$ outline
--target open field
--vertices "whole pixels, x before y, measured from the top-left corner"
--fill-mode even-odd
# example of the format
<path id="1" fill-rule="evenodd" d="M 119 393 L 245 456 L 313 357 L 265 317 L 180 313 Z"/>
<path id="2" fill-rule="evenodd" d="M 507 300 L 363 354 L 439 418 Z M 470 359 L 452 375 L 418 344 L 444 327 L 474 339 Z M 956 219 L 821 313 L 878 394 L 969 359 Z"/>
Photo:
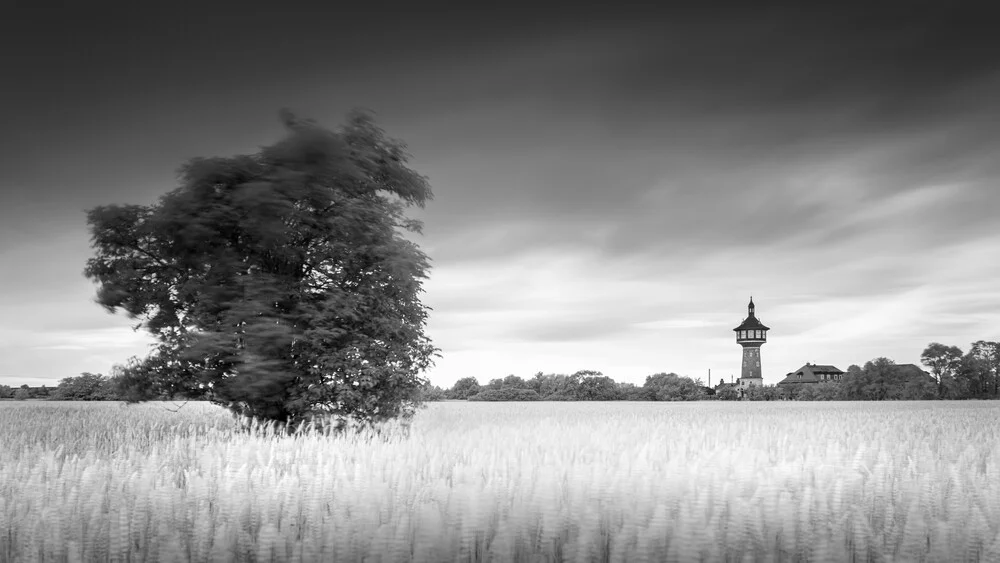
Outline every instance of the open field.
<path id="1" fill-rule="evenodd" d="M 117 403 L 0 402 L 0 561 L 950 561 L 1000 561 L 1000 404 L 983 402 L 813 403 L 436 403 L 418 414 L 409 436 L 372 441 L 361 438 L 232 433 L 233 421 L 225 411 L 205 404 L 188 404 L 174 414 L 155 404 L 125 407 Z"/>

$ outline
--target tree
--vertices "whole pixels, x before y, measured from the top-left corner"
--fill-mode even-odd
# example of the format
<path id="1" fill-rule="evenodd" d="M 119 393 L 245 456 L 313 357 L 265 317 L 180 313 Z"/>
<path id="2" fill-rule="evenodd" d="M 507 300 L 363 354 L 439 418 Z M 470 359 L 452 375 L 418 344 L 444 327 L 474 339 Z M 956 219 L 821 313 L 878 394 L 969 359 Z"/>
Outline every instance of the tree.
<path id="1" fill-rule="evenodd" d="M 528 388 L 527 383 L 521 377 L 511 374 L 504 378 L 502 382 L 501 387 L 505 388 L 524 389 Z"/>
<path id="2" fill-rule="evenodd" d="M 115 400 L 117 396 L 113 389 L 109 384 L 109 380 L 102 375 L 85 372 L 77 377 L 70 377 L 62 379 L 52 394 L 52 400 L 84 400 L 88 401 Z"/>
<path id="3" fill-rule="evenodd" d="M 613 379 L 607 376 L 599 375 L 588 375 L 583 378 L 578 388 L 578 400 L 591 401 L 603 401 L 620 400 L 622 396 L 616 383 Z"/>
<path id="4" fill-rule="evenodd" d="M 447 398 L 463 400 L 467 399 L 471 396 L 477 394 L 480 390 L 480 385 L 475 377 L 466 377 L 458 380 L 447 393 Z"/>
<path id="5" fill-rule="evenodd" d="M 12 398 L 15 392 L 14 389 L 9 386 L 5 385 L 0 385 L 0 399 Z"/>
<path id="6" fill-rule="evenodd" d="M 937 380 L 913 364 L 896 365 L 891 359 L 880 357 L 866 363 L 862 369 L 852 364 L 840 383 L 840 398 L 847 400 L 923 400 L 938 397 L 939 390 Z M 951 386 L 947 378 L 944 382 L 946 387 Z"/>
<path id="7" fill-rule="evenodd" d="M 97 301 L 110 312 L 124 311 L 157 339 L 158 345 L 149 357 L 129 363 L 119 379 L 125 397 L 131 401 L 162 397 L 206 398 L 254 419 L 297 425 L 317 415 L 334 415 L 369 422 L 412 414 L 419 400 L 422 374 L 437 353 L 424 333 L 428 309 L 418 300 L 429 265 L 427 258 L 404 233 L 420 233 L 421 224 L 404 216 L 408 206 L 421 206 L 433 196 L 425 178 L 408 168 L 404 144 L 386 137 L 367 113 L 353 112 L 339 132 L 330 131 L 285 112 L 286 138 L 251 155 L 193 159 L 180 170 L 181 185 L 152 205 L 98 206 L 87 213 L 96 256 L 88 261 L 84 274 L 98 284 Z"/>
<path id="8" fill-rule="evenodd" d="M 652 400 L 664 401 L 698 400 L 704 397 L 702 388 L 690 378 L 671 373 L 659 373 L 647 377 L 644 386 L 649 392 Z"/>
<path id="9" fill-rule="evenodd" d="M 716 392 L 715 396 L 716 400 L 731 401 L 737 401 L 741 398 L 739 392 L 733 385 L 722 385 Z"/>
<path id="10" fill-rule="evenodd" d="M 743 397 L 745 400 L 758 401 L 762 401 L 779 400 L 781 391 L 772 385 L 767 386 L 752 385 L 744 389 Z"/>
<path id="11" fill-rule="evenodd" d="M 903 381 L 898 392 L 891 397 L 903 400 L 933 400 L 948 397 L 949 390 L 953 390 L 952 384 L 955 380 L 947 376 L 940 382 L 936 381 L 930 377 L 910 377 Z"/>
<path id="12" fill-rule="evenodd" d="M 993 398 L 993 387 L 995 379 L 991 372 L 988 351 L 985 355 L 982 349 L 978 349 L 975 342 L 972 348 L 963 357 L 956 378 L 956 386 L 961 390 L 963 398 L 975 398 L 980 399 Z"/>
<path id="13" fill-rule="evenodd" d="M 591 372 L 579 372 L 573 375 L 553 374 L 545 374 L 538 372 L 532 379 L 527 382 L 527 388 L 534 390 L 542 399 L 550 401 L 555 400 L 569 401 L 576 400 L 578 395 L 578 389 L 583 377 L 581 374 Z"/>
<path id="14" fill-rule="evenodd" d="M 984 341 L 980 340 L 972 344 L 969 354 L 977 363 L 979 368 L 982 372 L 982 378 L 987 382 L 986 394 L 991 394 L 995 398 L 1000 398 L 1000 342 L 992 341 Z"/>
<path id="15" fill-rule="evenodd" d="M 420 387 L 419 398 L 421 403 L 432 402 L 437 402 L 445 400 L 447 397 L 445 391 L 438 386 L 432 385 L 428 382 Z"/>
<path id="16" fill-rule="evenodd" d="M 494 378 L 489 381 L 483 388 L 482 390 L 500 390 L 503 386 L 503 378 Z"/>
<path id="17" fill-rule="evenodd" d="M 864 389 L 866 384 L 865 380 L 865 376 L 861 367 L 855 364 L 853 364 L 848 367 L 839 384 L 842 398 L 846 400 L 861 400 L 865 399 Z"/>
<path id="18" fill-rule="evenodd" d="M 646 401 L 650 400 L 647 389 L 629 382 L 618 383 L 618 395 L 622 400 L 633 401 Z"/>
<path id="19" fill-rule="evenodd" d="M 844 388 L 841 381 L 822 381 L 817 383 L 801 383 L 783 384 L 781 389 L 776 392 L 776 398 L 784 398 L 802 401 L 831 401 L 843 398 Z M 854 368 L 861 369 L 856 366 L 851 366 Z"/>
<path id="20" fill-rule="evenodd" d="M 879 357 L 866 363 L 862 370 L 865 376 L 866 383 L 864 393 L 869 400 L 882 400 L 897 399 L 896 392 L 900 386 L 897 377 L 896 363 L 892 360 L 884 357 Z"/>
<path id="21" fill-rule="evenodd" d="M 13 399 L 18 400 L 26 400 L 31 398 L 32 396 L 31 392 L 27 385 L 22 385 L 22 387 L 18 388 L 13 395 Z"/>
<path id="22" fill-rule="evenodd" d="M 938 385 L 937 394 L 939 398 L 943 393 L 943 378 L 955 378 L 961 366 L 963 353 L 957 346 L 948 346 L 938 343 L 930 343 L 921 355 L 921 362 L 930 369 Z"/>

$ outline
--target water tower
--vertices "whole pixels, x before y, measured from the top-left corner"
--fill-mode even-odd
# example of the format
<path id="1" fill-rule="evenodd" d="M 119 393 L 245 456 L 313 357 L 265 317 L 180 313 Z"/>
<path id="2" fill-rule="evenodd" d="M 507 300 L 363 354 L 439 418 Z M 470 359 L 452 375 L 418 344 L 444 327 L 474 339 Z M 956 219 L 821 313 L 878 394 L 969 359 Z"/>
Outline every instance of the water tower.
<path id="1" fill-rule="evenodd" d="M 760 348 L 766 341 L 766 334 L 769 329 L 755 315 L 755 307 L 751 296 L 748 308 L 748 315 L 739 326 L 733 329 L 736 333 L 737 343 L 743 347 L 741 377 L 738 384 L 738 388 L 745 388 L 754 385 L 763 385 L 761 366 Z"/>

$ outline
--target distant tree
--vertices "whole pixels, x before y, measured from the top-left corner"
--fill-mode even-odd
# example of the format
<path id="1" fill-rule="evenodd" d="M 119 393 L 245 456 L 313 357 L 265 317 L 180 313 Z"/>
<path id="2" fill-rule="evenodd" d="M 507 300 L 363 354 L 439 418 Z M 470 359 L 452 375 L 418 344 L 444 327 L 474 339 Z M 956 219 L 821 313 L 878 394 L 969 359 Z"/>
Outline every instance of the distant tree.
<path id="1" fill-rule="evenodd" d="M 779 400 L 781 391 L 773 385 L 765 386 L 760 386 L 754 385 L 748 387 L 743 390 L 743 400 L 760 401 Z"/>
<path id="2" fill-rule="evenodd" d="M 807 383 L 801 385 L 796 391 L 795 400 L 802 401 L 813 401 L 817 400 L 817 396 L 816 383 Z"/>
<path id="3" fill-rule="evenodd" d="M 958 374 L 961 365 L 963 353 L 960 348 L 953 346 L 947 346 L 936 342 L 928 345 L 923 352 L 921 356 L 921 362 L 931 370 L 931 374 L 936 380 L 938 385 L 937 392 L 938 397 L 943 396 L 943 378 L 955 378 Z"/>
<path id="4" fill-rule="evenodd" d="M 899 391 L 889 398 L 904 400 L 931 400 L 945 398 L 953 398 L 948 396 L 948 390 L 953 389 L 954 378 L 945 375 L 943 381 L 937 382 L 930 378 L 913 377 L 907 378 L 899 384 Z"/>
<path id="5" fill-rule="evenodd" d="M 825 381 L 815 384 L 814 394 L 817 401 L 833 401 L 841 399 L 841 387 L 839 381 Z"/>
<path id="6" fill-rule="evenodd" d="M 990 370 L 989 359 L 978 354 L 974 344 L 972 349 L 964 355 L 956 377 L 955 386 L 960 390 L 963 398 L 983 399 L 994 398 L 993 391 L 994 378 Z"/>
<path id="7" fill-rule="evenodd" d="M 73 401 L 92 401 L 115 400 L 117 395 L 109 384 L 109 380 L 101 374 L 94 374 L 86 372 L 76 377 L 69 377 L 62 379 L 51 395 L 52 400 Z"/>
<path id="8" fill-rule="evenodd" d="M 618 383 L 618 393 L 622 400 L 635 401 L 646 401 L 651 400 L 647 389 L 629 382 Z"/>
<path id="9" fill-rule="evenodd" d="M 733 385 L 725 385 L 716 389 L 715 399 L 723 401 L 736 401 L 740 400 L 740 393 Z"/>
<path id="10" fill-rule="evenodd" d="M 534 376 L 526 381 L 527 387 L 528 388 L 535 391 L 540 396 L 544 396 L 542 390 L 542 386 L 546 379 L 546 375 L 540 371 L 536 373 L 535 372 Z"/>
<path id="11" fill-rule="evenodd" d="M 673 373 L 659 373 L 647 377 L 644 386 L 650 394 L 651 400 L 662 401 L 680 401 L 697 400 L 705 397 L 702 388 L 689 377 L 683 377 Z"/>
<path id="12" fill-rule="evenodd" d="M 777 386 L 779 391 L 779 398 L 785 400 L 796 400 L 800 389 L 802 385 L 797 383 L 785 383 Z"/>
<path id="13" fill-rule="evenodd" d="M 830 381 L 822 381 L 817 383 L 799 383 L 784 385 L 781 391 L 781 396 L 789 399 L 801 401 L 826 401 L 839 400 L 842 396 L 842 387 L 840 382 Z"/>
<path id="14" fill-rule="evenodd" d="M 507 388 L 523 389 L 528 388 L 527 383 L 521 377 L 511 374 L 504 378 L 500 387 Z"/>
<path id="15" fill-rule="evenodd" d="M 475 377 L 466 377 L 458 380 L 447 392 L 447 398 L 452 399 L 464 400 L 477 393 L 480 391 L 480 386 Z"/>
<path id="16" fill-rule="evenodd" d="M 26 384 L 16 390 L 13 396 L 13 399 L 18 400 L 26 400 L 32 398 L 32 395 Z"/>
<path id="17" fill-rule="evenodd" d="M 599 375 L 588 375 L 583 378 L 578 388 L 578 400 L 591 401 L 605 401 L 620 400 L 622 396 L 616 383 L 613 379 L 607 376 Z"/>
<path id="18" fill-rule="evenodd" d="M 938 397 L 938 383 L 934 378 L 916 366 L 910 364 L 898 365 L 890 359 L 883 357 L 868 361 L 862 369 L 852 365 L 840 383 L 841 391 L 841 398 L 848 400 L 913 400 L 932 399 Z"/>
<path id="19" fill-rule="evenodd" d="M 884 400 L 896 398 L 892 396 L 897 383 L 895 375 L 895 362 L 888 358 L 880 357 L 866 363 L 862 369 L 865 374 L 866 380 L 865 394 L 871 400 Z"/>
<path id="20" fill-rule="evenodd" d="M 857 365 L 851 365 L 844 374 L 840 383 L 840 394 L 842 399 L 849 400 L 862 400 L 867 399 L 865 392 L 866 380 L 865 375 L 861 367 Z"/>
<path id="21" fill-rule="evenodd" d="M 498 389 L 484 389 L 477 394 L 469 397 L 469 401 L 537 401 L 541 399 L 536 392 L 530 389 L 506 388 Z"/>
<path id="22" fill-rule="evenodd" d="M 0 385 L 0 399 L 6 399 L 13 398 L 15 390 L 9 386 L 5 385 Z"/>
<path id="23" fill-rule="evenodd" d="M 985 395 L 992 395 L 993 398 L 1000 398 L 1000 342 L 979 340 L 973 343 L 970 349 L 969 354 L 975 362 L 981 374 L 981 378 L 986 384 L 983 390 Z"/>
<path id="24" fill-rule="evenodd" d="M 582 372 L 573 375 L 551 374 L 545 374 L 538 372 L 531 380 L 527 382 L 529 389 L 535 390 L 537 394 L 545 400 L 564 400 L 569 401 L 577 399 L 579 387 L 583 377 Z"/>
<path id="25" fill-rule="evenodd" d="M 442 389 L 438 386 L 432 385 L 428 382 L 420 387 L 420 391 L 419 398 L 420 402 L 436 402 L 443 401 L 447 398 L 446 391 Z"/>
<path id="26" fill-rule="evenodd" d="M 403 233 L 420 231 L 420 223 L 404 216 L 407 206 L 421 206 L 432 197 L 427 180 L 408 167 L 404 144 L 386 137 L 369 115 L 356 111 L 339 131 L 333 132 L 284 112 L 287 137 L 253 155 L 193 159 L 181 170 L 181 186 L 152 205 L 100 206 L 87 212 L 96 257 L 89 260 L 84 274 L 99 285 L 97 301 L 110 312 L 125 311 L 158 340 L 156 350 L 146 359 L 130 363 L 120 381 L 130 402 L 167 395 L 209 399 L 240 415 L 295 426 L 317 415 L 352 417 L 363 423 L 410 415 L 418 403 L 423 371 L 430 366 L 436 350 L 423 332 L 429 310 L 419 301 L 428 266 L 427 257 Z"/>

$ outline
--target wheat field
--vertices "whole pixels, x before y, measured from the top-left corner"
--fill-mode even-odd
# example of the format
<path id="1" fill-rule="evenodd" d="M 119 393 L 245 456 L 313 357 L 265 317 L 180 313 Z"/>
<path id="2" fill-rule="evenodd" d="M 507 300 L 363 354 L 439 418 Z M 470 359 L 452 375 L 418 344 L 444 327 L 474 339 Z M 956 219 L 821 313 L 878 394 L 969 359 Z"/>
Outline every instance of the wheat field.
<path id="1" fill-rule="evenodd" d="M 518 561 L 1000 561 L 1000 404 L 982 402 L 804 403 L 442 403 L 419 412 L 408 435 L 284 436 L 259 428 L 249 433 L 234 431 L 234 420 L 221 408 L 191 402 L 173 413 L 171 404 L 0 402 L 0 562 L 63 561 L 303 561 L 429 562 Z"/>

